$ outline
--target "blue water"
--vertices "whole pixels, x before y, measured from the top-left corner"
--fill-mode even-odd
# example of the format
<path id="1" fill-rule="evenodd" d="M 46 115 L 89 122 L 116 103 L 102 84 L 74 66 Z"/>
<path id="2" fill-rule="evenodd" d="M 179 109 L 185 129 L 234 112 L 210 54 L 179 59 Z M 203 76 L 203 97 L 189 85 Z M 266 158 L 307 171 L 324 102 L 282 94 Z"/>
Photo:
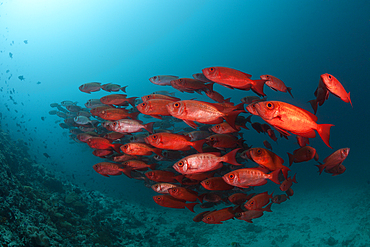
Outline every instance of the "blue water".
<path id="1" fill-rule="evenodd" d="M 168 87 L 153 85 L 148 79 L 152 76 L 166 74 L 188 77 L 209 66 L 225 66 L 251 74 L 253 79 L 258 79 L 261 74 L 271 74 L 283 80 L 287 86 L 292 87 L 293 99 L 287 93 L 276 92 L 265 86 L 264 90 L 270 100 L 278 100 L 290 103 L 311 111 L 311 106 L 307 101 L 312 99 L 321 74 L 329 73 L 335 76 L 351 94 L 353 107 L 332 95 L 318 110 L 318 123 L 333 123 L 330 140 L 333 150 L 327 147 L 318 136 L 310 142 L 317 149 L 321 160 L 339 148 L 350 147 L 351 151 L 344 164 L 348 170 L 340 176 L 332 177 L 325 173 L 318 177 L 315 166 L 297 166 L 297 190 L 305 191 L 314 188 L 320 189 L 340 185 L 350 188 L 354 184 L 366 184 L 369 179 L 369 123 L 367 98 L 370 87 L 368 76 L 370 69 L 370 1 L 170 1 L 40 1 L 4 1 L 0 3 L 0 74 L 2 129 L 8 131 L 13 139 L 22 139 L 29 144 L 31 157 L 37 162 L 49 164 L 51 170 L 63 174 L 69 180 L 89 190 L 99 190 L 111 196 L 157 208 L 151 197 L 155 193 L 142 185 L 141 181 L 134 181 L 122 176 L 107 178 L 98 174 L 92 169 L 92 165 L 102 160 L 91 154 L 92 150 L 84 144 L 74 143 L 55 122 L 59 117 L 48 115 L 51 103 L 67 100 L 77 101 L 81 106 L 90 98 L 99 98 L 108 94 L 105 90 L 86 95 L 77 89 L 84 83 L 95 81 L 106 83 L 110 82 L 128 86 L 127 93 L 130 97 L 139 97 L 160 90 L 176 91 Z M 236 104 L 245 96 L 254 95 L 252 91 L 231 90 L 216 84 L 214 89 Z M 286 152 L 291 152 L 298 147 L 294 137 L 287 140 L 279 139 L 278 144 L 273 144 L 274 151 L 287 160 Z M 266 138 L 249 129 L 243 137 L 249 145 L 260 146 Z M 212 102 L 205 96 L 176 92 L 176 96 L 185 99 L 195 98 Z M 42 153 L 48 153 L 52 158 L 45 158 Z M 253 121 L 263 121 L 254 116 Z"/>

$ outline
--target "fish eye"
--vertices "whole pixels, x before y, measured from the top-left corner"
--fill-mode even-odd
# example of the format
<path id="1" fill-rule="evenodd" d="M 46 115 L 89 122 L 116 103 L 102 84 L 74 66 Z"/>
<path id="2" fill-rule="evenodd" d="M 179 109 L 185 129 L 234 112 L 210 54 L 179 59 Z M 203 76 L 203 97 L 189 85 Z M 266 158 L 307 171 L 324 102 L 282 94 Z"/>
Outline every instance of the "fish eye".
<path id="1" fill-rule="evenodd" d="M 154 185 L 154 188 L 157 189 L 158 189 L 159 185 Z"/>
<path id="2" fill-rule="evenodd" d="M 235 175 L 234 177 L 234 174 L 229 174 L 229 176 L 227 176 L 231 179 L 234 179 Z"/>
<path id="3" fill-rule="evenodd" d="M 113 122 L 113 126 L 116 126 L 117 124 L 117 122 Z"/>
<path id="4" fill-rule="evenodd" d="M 183 79 L 179 79 L 178 82 L 183 82 Z"/>
<path id="5" fill-rule="evenodd" d="M 252 201 L 251 200 L 250 205 L 254 205 L 254 201 Z"/>
<path id="6" fill-rule="evenodd" d="M 332 78 L 330 74 L 328 77 L 330 80 Z"/>
<path id="7" fill-rule="evenodd" d="M 274 104 L 270 102 L 268 102 L 267 104 L 266 102 L 266 107 L 269 109 L 273 109 L 274 108 Z"/>
<path id="8" fill-rule="evenodd" d="M 128 148 L 128 145 L 124 145 L 123 148 L 126 149 Z"/>
<path id="9" fill-rule="evenodd" d="M 177 188 L 173 188 L 172 191 L 172 192 L 177 193 L 178 191 L 178 189 Z"/>
<path id="10" fill-rule="evenodd" d="M 215 128 L 218 129 L 220 128 L 220 125 L 216 125 Z"/>
<path id="11" fill-rule="evenodd" d="M 157 78 L 157 76 L 154 76 L 153 79 L 156 80 Z"/>
<path id="12" fill-rule="evenodd" d="M 142 103 L 142 107 L 145 107 L 146 105 L 146 103 Z"/>
<path id="13" fill-rule="evenodd" d="M 161 196 L 160 198 L 158 195 L 157 200 L 161 200 Z"/>
<path id="14" fill-rule="evenodd" d="M 210 70 L 208 71 L 212 72 L 216 69 L 213 67 L 212 67 L 208 69 Z"/>
<path id="15" fill-rule="evenodd" d="M 184 166 L 184 162 L 183 161 L 179 161 L 178 164 L 179 168 L 180 167 Z"/>
<path id="16" fill-rule="evenodd" d="M 180 107 L 180 103 L 174 103 L 174 105 L 173 106 L 177 108 Z"/>
<path id="17" fill-rule="evenodd" d="M 211 220 L 211 217 L 209 216 L 205 218 L 208 220 Z"/>
<path id="18" fill-rule="evenodd" d="M 152 138 L 153 139 L 157 139 L 159 137 L 157 135 L 153 135 Z"/>
<path id="19" fill-rule="evenodd" d="M 205 182 L 206 185 L 209 185 L 210 183 L 209 179 L 208 181 Z"/>
<path id="20" fill-rule="evenodd" d="M 256 151 L 259 155 L 262 151 L 261 149 L 257 149 Z"/>
<path id="21" fill-rule="evenodd" d="M 211 136 L 210 141 L 214 141 L 215 139 L 216 138 L 212 137 Z"/>

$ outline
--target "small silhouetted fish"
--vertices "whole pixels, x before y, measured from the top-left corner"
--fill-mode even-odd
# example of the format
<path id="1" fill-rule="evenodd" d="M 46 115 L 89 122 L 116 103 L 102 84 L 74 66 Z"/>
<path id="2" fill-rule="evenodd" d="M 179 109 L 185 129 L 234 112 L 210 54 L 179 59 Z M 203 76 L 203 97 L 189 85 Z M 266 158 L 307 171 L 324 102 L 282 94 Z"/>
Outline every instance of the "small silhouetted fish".
<path id="1" fill-rule="evenodd" d="M 22 41 L 26 44 L 28 44 L 28 40 L 26 40 Z"/>
<path id="2" fill-rule="evenodd" d="M 38 80 L 37 84 L 41 84 L 40 80 L 39 82 Z"/>
<path id="3" fill-rule="evenodd" d="M 23 75 L 19 76 L 18 75 L 19 80 L 24 81 L 22 80 L 26 80 L 25 79 Z"/>
<path id="4" fill-rule="evenodd" d="M 13 54 L 10 52 L 9 53 L 9 57 L 12 58 L 13 58 Z"/>
<path id="5" fill-rule="evenodd" d="M 45 119 L 45 117 L 40 117 L 42 118 L 40 119 L 44 121 Z"/>

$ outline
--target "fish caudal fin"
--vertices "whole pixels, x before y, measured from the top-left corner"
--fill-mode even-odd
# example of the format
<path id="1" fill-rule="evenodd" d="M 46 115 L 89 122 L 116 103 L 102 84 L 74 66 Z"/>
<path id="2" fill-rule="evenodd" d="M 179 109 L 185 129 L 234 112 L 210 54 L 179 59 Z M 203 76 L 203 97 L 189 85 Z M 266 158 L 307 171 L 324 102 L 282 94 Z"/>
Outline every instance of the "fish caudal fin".
<path id="1" fill-rule="evenodd" d="M 117 153 L 121 153 L 120 147 L 124 144 L 112 144 L 113 146 L 112 147 Z"/>
<path id="2" fill-rule="evenodd" d="M 291 87 L 287 87 L 288 94 L 289 93 L 292 97 L 293 98 L 294 98 L 291 92 L 292 88 Z"/>
<path id="3" fill-rule="evenodd" d="M 190 211 L 194 212 L 194 206 L 200 203 L 188 203 L 184 205 L 186 206 L 185 207 L 189 209 Z"/>
<path id="4" fill-rule="evenodd" d="M 313 108 L 315 116 L 317 111 L 318 105 L 318 103 L 316 99 L 315 99 L 313 100 L 308 101 L 311 105 L 312 109 Z"/>
<path id="5" fill-rule="evenodd" d="M 348 98 L 350 105 L 351 103 L 352 109 L 353 107 L 350 97 L 350 93 L 349 91 L 348 95 L 347 99 Z"/>
<path id="6" fill-rule="evenodd" d="M 269 204 L 264 208 L 262 208 L 263 211 L 272 212 L 271 207 L 273 203 L 272 202 Z"/>
<path id="7" fill-rule="evenodd" d="M 253 79 L 254 83 L 251 88 L 254 92 L 261 96 L 266 96 L 266 94 L 264 94 L 263 89 L 263 88 L 265 84 L 266 80 L 254 80 Z"/>
<path id="8" fill-rule="evenodd" d="M 225 116 L 223 117 L 228 124 L 233 128 L 236 129 L 235 122 L 235 121 L 237 117 L 241 112 L 246 112 L 243 110 L 235 110 L 237 111 L 233 111 L 229 113 Z"/>
<path id="9" fill-rule="evenodd" d="M 191 146 L 195 149 L 200 153 L 204 152 L 203 151 L 202 146 L 203 148 L 203 145 L 206 141 L 206 139 L 202 139 L 204 140 L 199 140 L 194 142 L 193 141 Z"/>
<path id="10" fill-rule="evenodd" d="M 291 166 L 294 160 L 294 155 L 293 155 L 289 153 L 287 153 L 289 158 L 289 168 Z"/>
<path id="11" fill-rule="evenodd" d="M 272 182 L 273 182 L 280 185 L 279 176 L 279 172 L 280 174 L 281 169 L 277 169 L 279 170 L 276 170 L 269 174 L 270 175 L 272 176 L 269 178 Z"/>
<path id="12" fill-rule="evenodd" d="M 324 170 L 326 165 L 325 164 L 321 164 L 320 162 L 320 165 L 316 165 L 319 169 L 319 173 L 321 176 L 322 171 Z"/>
<path id="13" fill-rule="evenodd" d="M 223 158 L 223 162 L 224 162 L 234 165 L 238 166 L 243 165 L 238 163 L 237 164 L 236 157 L 235 159 L 236 154 L 240 149 L 241 148 L 237 148 L 226 154 L 221 158 Z"/>
<path id="14" fill-rule="evenodd" d="M 131 106 L 135 108 L 135 100 L 139 97 L 129 97 L 131 98 L 127 98 L 128 103 L 131 105 L 133 105 Z"/>
<path id="15" fill-rule="evenodd" d="M 153 128 L 154 122 L 150 122 L 150 123 L 144 125 L 144 129 L 151 133 L 152 135 L 153 131 Z"/>
<path id="16" fill-rule="evenodd" d="M 320 136 L 324 142 L 328 147 L 332 148 L 329 143 L 330 133 L 330 128 L 335 125 L 329 124 L 318 124 L 317 127 L 317 131 Z"/>
<path id="17" fill-rule="evenodd" d="M 137 120 L 137 116 L 141 113 L 139 112 L 132 112 L 134 113 L 130 113 L 129 116 L 131 119 Z"/>
<path id="18" fill-rule="evenodd" d="M 124 86 L 119 89 L 125 93 L 126 93 L 126 90 L 127 86 Z"/>

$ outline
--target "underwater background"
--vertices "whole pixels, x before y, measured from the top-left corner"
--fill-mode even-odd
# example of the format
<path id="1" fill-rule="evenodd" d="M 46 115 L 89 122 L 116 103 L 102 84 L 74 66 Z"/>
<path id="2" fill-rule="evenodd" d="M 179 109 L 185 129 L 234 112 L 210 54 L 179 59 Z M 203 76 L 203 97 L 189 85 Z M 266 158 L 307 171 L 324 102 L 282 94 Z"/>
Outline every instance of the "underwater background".
<path id="1" fill-rule="evenodd" d="M 367 101 L 370 88 L 368 74 L 370 70 L 370 1 L 141 1 L 25 1 L 1 1 L 0 6 L 0 86 L 1 92 L 0 119 L 1 123 L 0 216 L 0 243 L 4 246 L 370 246 L 370 179 L 369 111 Z M 155 91 L 168 90 L 181 99 L 194 99 L 213 102 L 204 95 L 184 93 L 151 83 L 148 78 L 157 75 L 175 75 L 188 78 L 210 66 L 222 66 L 237 69 L 250 74 L 255 78 L 267 73 L 276 76 L 292 89 L 293 99 L 288 93 L 276 92 L 265 86 L 266 99 L 288 102 L 312 112 L 309 100 L 313 99 L 321 74 L 329 73 L 335 76 L 350 93 L 353 107 L 333 95 L 317 110 L 318 123 L 332 123 L 330 142 L 333 149 L 328 148 L 319 137 L 309 140 L 316 149 L 321 161 L 337 149 L 349 147 L 351 151 L 344 163 L 347 169 L 343 174 L 332 176 L 327 173 L 318 174 L 315 160 L 293 165 L 291 175 L 297 174 L 297 182 L 294 186 L 294 195 L 286 202 L 272 207 L 272 213 L 267 213 L 250 223 L 236 219 L 213 225 L 193 222 L 194 213 L 188 210 L 160 207 L 151 199 L 157 193 L 144 185 L 144 181 L 121 176 L 103 177 L 91 167 L 104 159 L 92 155 L 92 149 L 83 143 L 77 143 L 69 137 L 70 133 L 59 126 L 59 117 L 48 113 L 53 109 L 50 104 L 70 100 L 82 106 L 90 99 L 112 94 L 103 90 L 89 94 L 81 92 L 78 87 L 87 82 L 115 83 L 126 87 L 127 96 L 139 98 Z M 287 161 L 287 153 L 299 148 L 293 135 L 287 140 L 280 138 L 277 143 L 271 142 L 275 153 Z M 237 105 L 243 97 L 256 95 L 250 91 L 234 90 L 215 84 L 214 89 Z M 267 137 L 250 129 L 243 130 L 245 143 L 254 147 L 262 147 Z M 276 185 L 270 182 L 254 192 L 280 192 Z M 253 121 L 264 122 L 257 116 L 252 116 Z M 150 119 L 138 117 L 145 122 L 159 121 Z M 214 209 L 221 209 L 230 205 L 217 205 Z M 204 210 L 196 206 L 194 210 L 197 214 Z"/>

